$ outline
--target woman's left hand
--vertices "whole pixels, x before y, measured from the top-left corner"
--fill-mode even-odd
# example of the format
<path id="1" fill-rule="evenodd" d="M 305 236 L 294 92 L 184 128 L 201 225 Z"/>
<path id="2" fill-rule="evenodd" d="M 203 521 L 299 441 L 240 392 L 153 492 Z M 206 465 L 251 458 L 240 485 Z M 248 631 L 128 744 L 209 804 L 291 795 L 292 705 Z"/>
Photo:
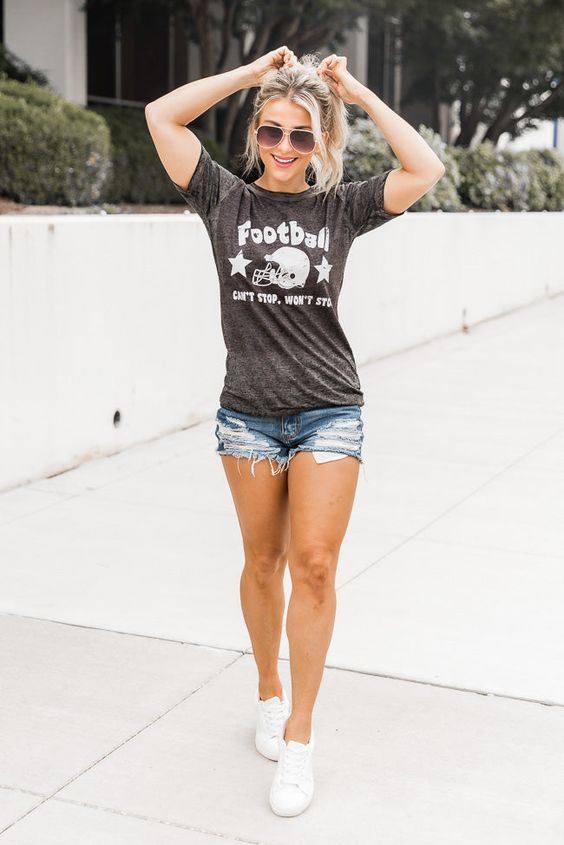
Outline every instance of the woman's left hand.
<path id="1" fill-rule="evenodd" d="M 362 85 L 352 75 L 346 68 L 347 59 L 346 56 L 339 56 L 333 54 L 323 59 L 317 68 L 317 73 L 321 76 L 346 104 L 355 104 Z"/>

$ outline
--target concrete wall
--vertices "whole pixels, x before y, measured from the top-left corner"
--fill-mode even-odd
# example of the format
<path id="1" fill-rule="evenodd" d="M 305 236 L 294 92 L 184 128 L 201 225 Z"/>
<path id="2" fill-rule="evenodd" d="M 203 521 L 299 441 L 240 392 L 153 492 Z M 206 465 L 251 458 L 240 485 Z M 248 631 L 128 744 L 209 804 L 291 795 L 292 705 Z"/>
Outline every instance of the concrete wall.
<path id="1" fill-rule="evenodd" d="M 177 215 L 5 215 L 0 217 L 0 490 L 60 472 L 96 456 L 105 455 L 213 416 L 224 379 L 225 351 L 220 326 L 218 283 L 209 240 L 199 217 L 187 211 Z M 564 213 L 407 213 L 404 217 L 356 239 L 349 255 L 339 312 L 359 365 L 564 291 L 564 273 L 558 245 Z"/>
<path id="2" fill-rule="evenodd" d="M 6 46 L 35 69 L 43 70 L 56 91 L 65 98 L 80 105 L 85 105 L 87 101 L 87 41 L 86 12 L 80 10 L 84 0 L 8 0 L 4 0 L 4 39 Z"/>

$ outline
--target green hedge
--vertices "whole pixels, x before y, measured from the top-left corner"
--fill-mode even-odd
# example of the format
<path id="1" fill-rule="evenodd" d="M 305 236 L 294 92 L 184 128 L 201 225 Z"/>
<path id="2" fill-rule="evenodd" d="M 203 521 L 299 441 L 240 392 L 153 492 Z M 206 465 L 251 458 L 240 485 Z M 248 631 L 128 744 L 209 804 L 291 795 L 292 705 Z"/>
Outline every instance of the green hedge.
<path id="1" fill-rule="evenodd" d="M 103 192 L 103 201 L 110 203 L 126 202 L 148 204 L 176 204 L 182 201 L 172 185 L 156 151 L 154 143 L 149 132 L 143 109 L 110 105 L 90 107 L 89 111 L 96 113 L 106 121 L 111 133 L 111 156 L 113 168 Z M 192 126 L 190 128 L 202 141 L 214 159 L 224 164 L 224 156 L 220 147 L 212 142 Z"/>
<path id="2" fill-rule="evenodd" d="M 86 108 L 70 103 L 47 86 L 30 79 L 27 83 L 0 77 L 0 194 L 26 204 L 42 204 L 68 206 L 86 206 L 126 202 L 146 204 L 183 204 L 171 183 L 157 153 L 148 129 L 143 108 L 106 105 Z M 190 127 L 216 160 L 225 165 L 225 157 L 221 148 L 197 129 Z"/>
<path id="3" fill-rule="evenodd" d="M 98 202 L 111 165 L 110 156 L 110 133 L 107 125 L 101 117 L 63 99 L 49 89 L 34 82 L 22 83 L 15 80 L 0 79 L 0 194 L 26 204 L 47 204 L 73 206 L 88 205 Z"/>
<path id="4" fill-rule="evenodd" d="M 425 211 L 439 209 L 446 211 L 483 210 L 531 211 L 546 210 L 556 211 L 564 210 L 564 155 L 556 149 L 533 149 L 524 151 L 500 150 L 491 142 L 484 142 L 471 149 L 447 145 L 430 127 L 420 125 L 418 131 L 445 165 L 445 173 L 432 189 L 410 207 L 410 211 Z M 350 138 L 345 155 L 345 178 L 350 180 L 363 179 L 372 173 L 400 166 L 384 136 L 371 119 L 359 117 L 351 126 Z"/>
<path id="5" fill-rule="evenodd" d="M 349 181 L 368 178 L 372 174 L 399 167 L 399 163 L 383 134 L 370 118 L 359 117 L 351 124 L 349 138 L 344 156 L 344 180 Z M 446 211 L 464 211 L 463 203 L 457 191 L 461 180 L 458 164 L 450 149 L 436 132 L 420 124 L 419 132 L 441 160 L 446 168 L 445 174 L 435 187 L 410 207 L 409 211 L 429 211 L 439 209 Z"/>
<path id="6" fill-rule="evenodd" d="M 160 161 L 147 126 L 143 109 L 108 105 L 85 108 L 70 103 L 33 78 L 22 65 L 19 71 L 26 82 L 5 78 L 0 54 L 0 194 L 24 203 L 75 206 L 89 206 L 102 203 L 182 204 Z M 446 211 L 483 210 L 564 210 L 564 155 L 555 149 L 518 151 L 499 150 L 489 141 L 470 149 L 449 146 L 431 129 L 420 124 L 418 131 L 445 164 L 446 172 L 431 191 L 410 207 L 412 211 L 442 210 Z M 364 179 L 374 173 L 399 165 L 386 139 L 371 119 L 358 116 L 351 125 L 349 141 L 344 156 L 344 180 Z M 227 166 L 222 148 L 191 126 L 216 161 Z"/>
<path id="7" fill-rule="evenodd" d="M 459 190 L 462 199 L 469 207 L 491 210 L 497 209 L 515 211 L 564 210 L 564 157 L 558 150 L 552 149 L 518 151 L 498 150 L 492 142 L 486 141 L 472 149 L 454 148 L 455 155 L 458 159 L 462 178 Z"/>

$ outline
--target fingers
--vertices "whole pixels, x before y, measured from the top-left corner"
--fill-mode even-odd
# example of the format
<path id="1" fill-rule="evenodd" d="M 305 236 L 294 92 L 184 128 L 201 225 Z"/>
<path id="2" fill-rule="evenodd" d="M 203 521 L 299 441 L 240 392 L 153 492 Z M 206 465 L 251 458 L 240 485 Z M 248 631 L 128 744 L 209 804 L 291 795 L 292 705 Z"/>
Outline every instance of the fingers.
<path id="1" fill-rule="evenodd" d="M 339 56 L 335 53 L 323 59 L 317 68 L 317 73 L 320 75 L 326 74 L 328 78 L 335 78 L 334 74 L 339 68 L 346 69 L 347 60 L 346 56 Z M 292 50 L 287 47 L 287 45 L 283 45 L 272 53 L 274 63 L 279 67 L 283 66 L 290 67 L 295 66 L 298 62 L 297 58 Z"/>
<path id="2" fill-rule="evenodd" d="M 338 60 L 337 54 L 333 54 L 324 58 L 320 64 L 320 68 L 324 67 L 328 69 L 334 67 Z"/>
<path id="3" fill-rule="evenodd" d="M 336 70 L 340 65 L 344 69 L 346 69 L 346 62 L 347 60 L 345 56 L 338 56 L 334 53 L 329 56 L 324 58 L 320 64 L 317 70 L 319 74 L 327 73 L 330 74 Z"/>
<path id="4" fill-rule="evenodd" d="M 325 74 L 328 78 L 335 79 L 335 72 L 340 68 L 346 71 L 346 66 L 347 60 L 346 56 L 339 56 L 335 53 L 323 59 L 317 68 L 317 72 L 320 76 Z M 286 44 L 271 53 L 274 64 L 278 67 L 291 67 L 298 64 L 298 60 L 293 51 L 288 48 Z"/>
<path id="5" fill-rule="evenodd" d="M 275 63 L 279 66 L 285 66 L 289 67 L 295 65 L 297 61 L 296 57 L 293 51 L 289 49 L 286 45 L 284 45 L 274 52 L 274 59 Z"/>

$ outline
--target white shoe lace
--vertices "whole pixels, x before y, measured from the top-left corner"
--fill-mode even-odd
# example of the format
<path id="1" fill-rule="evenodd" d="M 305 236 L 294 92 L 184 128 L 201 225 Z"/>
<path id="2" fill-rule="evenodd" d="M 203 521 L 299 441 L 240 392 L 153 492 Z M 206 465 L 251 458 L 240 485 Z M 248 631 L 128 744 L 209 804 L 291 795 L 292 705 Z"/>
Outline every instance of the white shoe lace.
<path id="1" fill-rule="evenodd" d="M 284 707 L 285 706 L 283 702 L 274 698 L 266 707 L 262 702 L 262 710 L 267 729 L 271 734 L 277 734 L 285 717 Z"/>
<path id="2" fill-rule="evenodd" d="M 300 744 L 298 745 L 287 746 L 283 756 L 280 778 L 281 783 L 293 784 L 300 785 L 302 780 L 304 767 L 308 754 L 308 746 Z"/>
<path id="3" fill-rule="evenodd" d="M 301 742 L 297 745 L 292 745 L 286 744 L 286 749 L 283 755 L 282 765 L 280 775 L 280 783 L 294 783 L 299 787 L 302 782 L 304 769 L 308 754 L 308 747 Z"/>

